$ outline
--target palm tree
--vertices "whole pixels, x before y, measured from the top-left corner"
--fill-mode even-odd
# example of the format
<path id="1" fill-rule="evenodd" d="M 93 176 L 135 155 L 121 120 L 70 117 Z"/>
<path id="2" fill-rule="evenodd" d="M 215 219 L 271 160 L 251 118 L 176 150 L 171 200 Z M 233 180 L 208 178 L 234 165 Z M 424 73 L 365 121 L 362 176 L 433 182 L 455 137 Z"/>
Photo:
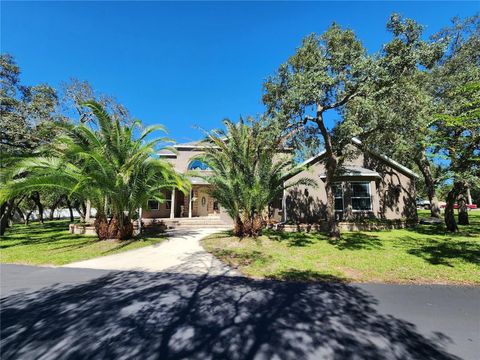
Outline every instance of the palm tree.
<path id="1" fill-rule="evenodd" d="M 280 197 L 284 188 L 309 183 L 307 179 L 301 179 L 295 182 L 290 182 L 287 187 L 284 183 L 286 175 L 296 169 L 290 156 L 281 154 L 282 139 L 273 131 L 267 128 L 261 121 L 247 120 L 247 125 L 241 118 L 238 123 L 234 123 L 229 120 L 224 120 L 225 130 L 214 131 L 207 135 L 208 145 L 204 154 L 198 157 L 210 167 L 211 171 L 209 175 L 203 175 L 211 185 L 211 194 L 235 221 L 234 233 L 238 236 L 257 236 L 260 232 L 265 223 L 265 213 L 272 202 Z"/>
<path id="2" fill-rule="evenodd" d="M 96 130 L 84 124 L 67 126 L 50 147 L 40 155 L 19 161 L 9 173 L 11 179 L 0 193 L 0 198 L 8 198 L 35 189 L 52 187 L 65 190 L 70 194 L 77 194 L 88 198 L 97 210 L 95 225 L 99 238 L 130 239 L 133 233 L 132 217 L 138 208 L 145 205 L 150 198 L 163 201 L 162 190 L 168 188 L 177 188 L 186 192 L 189 186 L 185 178 L 175 172 L 170 163 L 155 157 L 158 145 L 168 140 L 163 137 L 147 140 L 152 133 L 158 130 L 165 130 L 160 126 L 154 126 L 143 129 L 140 122 L 136 120 L 131 126 L 122 126 L 118 119 L 112 119 L 100 104 L 92 101 L 86 103 L 98 120 Z M 19 177 L 22 173 L 28 176 Z"/>

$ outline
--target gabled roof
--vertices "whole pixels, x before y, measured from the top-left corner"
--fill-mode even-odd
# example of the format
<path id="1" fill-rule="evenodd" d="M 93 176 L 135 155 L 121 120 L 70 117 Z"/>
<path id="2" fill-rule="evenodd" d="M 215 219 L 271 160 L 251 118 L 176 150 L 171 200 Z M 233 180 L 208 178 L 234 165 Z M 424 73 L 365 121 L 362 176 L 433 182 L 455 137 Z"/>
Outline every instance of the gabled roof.
<path id="1" fill-rule="evenodd" d="M 405 166 L 404 166 L 392 159 L 388 157 L 373 150 L 366 148 L 363 144 L 361 140 L 355 137 L 352 138 L 352 143 L 361 149 L 379 158 L 388 164 L 409 176 L 417 178 L 419 178 L 419 175 L 414 172 L 410 169 Z"/>
<path id="2" fill-rule="evenodd" d="M 419 175 L 414 172 L 408 168 L 400 164 L 394 160 L 386 156 L 375 151 L 369 149 L 363 145 L 362 141 L 355 137 L 351 139 L 353 145 L 362 150 L 369 153 L 374 156 L 378 158 L 385 163 L 398 170 L 404 174 L 410 177 L 419 178 Z M 322 159 L 326 152 L 327 151 L 323 150 L 316 155 L 306 160 L 298 165 L 299 173 L 302 168 L 308 167 L 316 163 Z M 344 166 L 345 169 L 350 168 L 354 168 L 351 166 Z M 298 172 L 293 172 L 290 177 L 294 175 L 298 174 Z M 362 169 L 372 171 L 367 169 L 357 167 L 357 169 Z"/>

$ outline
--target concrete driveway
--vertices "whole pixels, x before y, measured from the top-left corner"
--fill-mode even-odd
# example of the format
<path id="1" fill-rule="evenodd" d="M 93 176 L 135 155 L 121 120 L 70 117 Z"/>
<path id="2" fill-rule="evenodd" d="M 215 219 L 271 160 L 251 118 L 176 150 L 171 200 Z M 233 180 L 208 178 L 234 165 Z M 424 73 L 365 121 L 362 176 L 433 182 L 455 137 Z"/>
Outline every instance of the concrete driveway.
<path id="1" fill-rule="evenodd" d="M 1 270 L 2 295 L 0 313 L 2 359 L 252 359 L 332 359 L 421 359 L 432 360 L 479 359 L 480 288 L 439 286 L 410 286 L 330 283 L 306 284 L 302 283 L 252 280 L 245 277 L 161 272 L 116 271 L 68 268 L 49 268 L 9 265 L 2 265 Z"/>
<path id="2" fill-rule="evenodd" d="M 81 268 L 111 270 L 159 271 L 177 272 L 193 274 L 201 274 L 208 273 L 211 275 L 233 275 L 237 273 L 229 268 L 203 249 L 200 244 L 200 240 L 205 237 L 214 233 L 223 230 L 216 228 L 206 228 L 202 229 L 173 230 L 168 232 L 169 236 L 167 240 L 159 244 L 138 249 L 118 254 L 101 257 L 89 260 L 76 262 L 65 265 L 65 267 L 74 268 Z"/>

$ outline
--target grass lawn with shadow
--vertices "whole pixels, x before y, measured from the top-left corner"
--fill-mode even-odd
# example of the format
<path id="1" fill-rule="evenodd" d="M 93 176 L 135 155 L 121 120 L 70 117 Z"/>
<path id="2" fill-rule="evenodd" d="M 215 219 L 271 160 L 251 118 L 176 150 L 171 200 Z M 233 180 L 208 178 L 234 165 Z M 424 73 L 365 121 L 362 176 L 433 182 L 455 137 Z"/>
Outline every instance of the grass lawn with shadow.
<path id="1" fill-rule="evenodd" d="M 268 231 L 256 239 L 244 238 L 237 238 L 226 232 L 214 234 L 203 240 L 202 245 L 209 251 L 228 264 L 237 268 L 246 275 L 256 278 L 266 278 L 282 280 L 295 280 L 316 282 L 337 279 L 344 281 L 367 282 L 437 284 L 480 285 L 480 211 L 471 211 L 469 226 L 459 226 L 460 232 L 453 234 L 447 233 L 444 226 L 421 225 L 407 229 L 374 231 L 370 232 L 344 232 L 340 241 L 334 242 L 322 233 L 291 233 Z M 421 212 L 419 217 L 426 216 Z"/>
<path id="2" fill-rule="evenodd" d="M 62 265 L 73 262 L 122 252 L 156 244 L 164 240 L 164 235 L 152 235 L 127 241 L 117 241 L 113 240 L 99 241 L 96 236 L 75 235 L 68 232 L 69 221 L 46 221 L 43 225 L 37 222 L 33 222 L 28 226 L 17 224 L 7 230 L 4 236 L 0 237 L 0 262 L 7 263 L 38 265 Z"/>

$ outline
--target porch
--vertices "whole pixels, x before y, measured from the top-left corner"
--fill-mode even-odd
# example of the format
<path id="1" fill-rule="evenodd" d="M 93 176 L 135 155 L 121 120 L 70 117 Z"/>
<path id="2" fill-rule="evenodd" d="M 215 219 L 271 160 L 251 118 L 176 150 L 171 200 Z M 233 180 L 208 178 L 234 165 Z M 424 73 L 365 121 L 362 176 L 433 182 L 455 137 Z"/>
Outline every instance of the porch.
<path id="1" fill-rule="evenodd" d="M 189 193 L 185 194 L 176 189 L 170 190 L 164 192 L 165 202 L 161 203 L 155 200 L 150 200 L 146 209 L 143 209 L 141 218 L 145 220 L 150 219 L 185 219 L 219 217 L 220 211 L 217 201 L 209 194 L 208 189 L 209 185 L 205 183 L 192 183 L 192 187 Z"/>

